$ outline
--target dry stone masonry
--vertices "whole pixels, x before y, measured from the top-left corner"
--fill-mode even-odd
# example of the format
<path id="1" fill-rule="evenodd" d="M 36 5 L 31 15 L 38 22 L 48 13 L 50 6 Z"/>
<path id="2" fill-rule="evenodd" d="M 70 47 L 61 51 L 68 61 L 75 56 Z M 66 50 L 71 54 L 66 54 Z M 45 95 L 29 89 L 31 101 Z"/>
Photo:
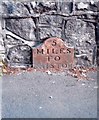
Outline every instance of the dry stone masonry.
<path id="1" fill-rule="evenodd" d="M 0 4 L 0 77 L 2 74 L 2 65 L 3 67 L 2 61 L 5 57 L 5 53 L 4 42 L 2 38 L 2 18 L 1 20 L 2 16 L 1 18 L 2 14 L 2 10 L 1 1 Z"/>
<path id="2" fill-rule="evenodd" d="M 82 66 L 89 66 L 96 65 L 97 62 L 98 63 L 99 56 L 97 51 L 99 51 L 99 25 L 98 21 L 99 9 L 99 2 L 90 1 L 88 2 L 78 2 L 74 1 L 70 2 L 52 1 L 54 2 L 48 1 L 41 2 L 33 1 L 23 1 L 25 2 L 20 1 L 16 1 L 12 0 L 14 1 L 3 1 L 2 4 L 3 13 L 2 16 L 3 17 L 2 24 L 4 45 L 6 52 L 6 59 L 8 63 L 9 66 L 19 67 L 23 66 L 27 67 L 29 66 L 33 66 L 33 63 L 32 50 L 38 46 L 44 43 L 46 40 L 54 37 L 59 38 L 68 46 L 74 48 L 74 59 L 75 65 Z"/>

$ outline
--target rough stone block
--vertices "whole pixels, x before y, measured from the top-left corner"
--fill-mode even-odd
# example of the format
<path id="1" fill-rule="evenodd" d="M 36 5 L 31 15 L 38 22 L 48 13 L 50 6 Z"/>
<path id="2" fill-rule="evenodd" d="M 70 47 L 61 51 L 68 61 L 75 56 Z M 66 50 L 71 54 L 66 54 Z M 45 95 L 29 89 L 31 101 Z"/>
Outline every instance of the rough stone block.
<path id="1" fill-rule="evenodd" d="M 93 54 L 92 52 L 95 45 L 96 45 L 95 40 L 95 27 L 92 23 L 88 23 L 81 20 L 71 20 L 67 21 L 65 32 L 66 38 L 66 42 L 71 45 L 76 47 L 74 48 L 80 52 L 78 54 L 82 56 L 82 54 L 87 54 L 85 55 L 89 58 L 87 59 L 86 60 L 88 64 L 87 65 L 93 64 L 92 63 L 92 58 Z M 88 62 L 89 61 L 91 62 Z"/>
<path id="2" fill-rule="evenodd" d="M 29 41 L 30 40 L 35 40 L 36 39 L 35 36 L 34 28 L 35 30 L 35 25 L 34 21 L 30 18 L 31 19 L 7 19 L 6 22 L 6 29 L 7 29 L 14 33 L 22 38 L 24 38 L 24 39 Z"/>
<path id="3" fill-rule="evenodd" d="M 30 66 L 32 63 L 31 64 L 32 60 L 31 56 L 32 52 L 30 47 L 26 45 L 17 45 L 19 46 L 15 46 L 11 48 L 10 48 L 7 54 L 8 62 L 10 66 L 15 66 L 13 67 L 22 66 Z"/>
<path id="4" fill-rule="evenodd" d="M 57 37 L 61 38 L 61 34 L 62 30 L 59 28 L 52 27 L 48 28 L 40 28 L 40 39 L 42 39 L 52 37 Z"/>

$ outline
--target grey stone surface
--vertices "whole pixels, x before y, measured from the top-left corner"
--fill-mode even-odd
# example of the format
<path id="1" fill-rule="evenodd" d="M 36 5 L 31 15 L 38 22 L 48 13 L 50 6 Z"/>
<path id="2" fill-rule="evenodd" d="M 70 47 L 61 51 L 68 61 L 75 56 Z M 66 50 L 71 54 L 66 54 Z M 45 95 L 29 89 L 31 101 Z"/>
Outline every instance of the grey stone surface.
<path id="1" fill-rule="evenodd" d="M 89 5 L 90 4 L 86 3 L 81 2 L 77 4 L 77 9 L 80 10 L 88 9 Z"/>
<path id="2" fill-rule="evenodd" d="M 74 45 L 74 44 L 79 47 L 87 46 L 85 45 L 87 44 L 92 45 L 92 47 L 95 43 L 94 39 L 95 41 L 95 27 L 92 23 L 88 23 L 81 20 L 74 19 L 72 20 L 68 20 L 66 26 L 65 30 L 65 34 L 67 39 L 66 38 L 67 42 L 68 42 Z M 87 42 L 89 43 L 86 43 Z"/>
<path id="3" fill-rule="evenodd" d="M 4 14 L 8 15 L 12 15 L 11 14 L 19 16 L 24 15 L 29 15 L 29 11 L 28 10 L 23 3 L 19 2 L 16 3 L 16 4 L 12 1 L 13 2 L 9 1 L 11 2 L 8 1 L 6 2 L 4 2 L 2 3 Z"/>
<path id="4" fill-rule="evenodd" d="M 68 14 L 72 13 L 73 7 L 73 3 L 71 2 L 64 2 L 66 1 L 62 2 L 63 1 L 59 2 L 58 8 L 58 12 L 60 12 L 62 14 Z"/>
<path id="5" fill-rule="evenodd" d="M 85 2 L 87 1 L 83 2 L 76 2 L 76 10 L 80 11 L 87 10 L 95 12 L 99 11 L 98 10 L 98 0 L 97 2 L 95 1 L 90 0 L 92 1 L 90 2 Z"/>
<path id="6" fill-rule="evenodd" d="M 1 24 L 2 26 L 1 21 L 2 10 L 1 1 L 0 2 L 0 120 L 1 120 L 2 116 L 1 114 L 2 112 L 2 71 L 1 66 L 2 66 L 1 62 L 4 56 L 5 55 L 1 53 L 4 51 L 4 47 L 2 43 L 3 43 L 2 36 L 2 28 Z"/>
<path id="7" fill-rule="evenodd" d="M 54 2 L 46 1 L 48 2 L 41 2 L 37 1 L 39 2 L 36 2 L 36 4 L 34 8 L 32 3 L 32 6 L 31 6 L 35 14 L 36 13 L 41 13 L 41 14 L 45 12 L 54 11 L 52 10 L 56 11 L 57 9 L 56 3 Z"/>
<path id="8" fill-rule="evenodd" d="M 62 30 L 59 28 L 52 27 L 50 28 L 40 28 L 40 39 L 42 39 L 50 37 L 57 37 L 61 38 L 61 34 Z"/>
<path id="9" fill-rule="evenodd" d="M 31 49 L 28 45 L 24 45 L 23 42 L 8 35 L 6 37 L 6 42 L 5 40 L 7 52 L 7 60 L 9 61 L 9 65 L 14 66 L 14 67 L 17 66 L 27 66 L 31 65 L 32 60 L 31 56 L 32 52 L 31 54 L 32 50 Z"/>
<path id="10" fill-rule="evenodd" d="M 28 66 L 32 64 L 31 61 L 32 63 L 32 58 L 31 57 L 32 51 L 30 47 L 26 45 L 19 45 L 14 47 L 13 47 L 9 49 L 8 54 L 7 54 L 10 65 L 14 66 L 15 67 L 16 65 L 23 66 L 21 65 Z"/>
<path id="11" fill-rule="evenodd" d="M 67 22 L 65 30 L 66 41 L 67 43 L 73 45 L 71 46 L 75 46 L 75 50 L 78 51 L 77 54 L 77 55 L 81 55 L 80 59 L 82 59 L 83 63 L 80 62 L 79 64 L 84 65 L 86 64 L 87 66 L 88 64 L 91 65 L 92 63 L 92 59 L 94 46 L 96 45 L 95 40 L 95 27 L 92 23 L 88 23 L 81 20 L 74 19 L 72 20 L 67 21 Z M 82 55 L 83 54 L 87 57 L 82 57 Z"/>
<path id="12" fill-rule="evenodd" d="M 39 23 L 42 24 L 50 26 L 61 27 L 62 23 L 62 17 L 57 15 L 42 15 L 44 16 L 40 16 L 39 19 Z"/>
<path id="13" fill-rule="evenodd" d="M 7 19 L 6 22 L 6 29 L 10 30 L 11 31 L 17 35 L 25 39 L 26 40 L 33 40 L 34 42 L 35 38 L 36 40 L 34 31 L 35 25 L 34 21 L 30 18 L 31 19 Z"/>
<path id="14" fill-rule="evenodd" d="M 57 10 L 57 7 L 55 2 L 43 2 L 39 1 L 35 2 L 36 1 L 28 2 L 27 1 L 25 2 L 15 1 L 17 2 L 12 1 L 8 2 L 10 1 L 5 2 L 7 1 L 3 1 L 3 8 L 4 14 L 8 15 L 12 15 L 12 14 L 17 16 L 26 15 L 28 16 L 30 14 L 34 14 L 47 12 L 55 10 Z"/>
<path id="15" fill-rule="evenodd" d="M 0 62 L 4 59 L 5 55 L 5 50 L 3 38 L 2 27 L 2 18 L 1 17 L 2 13 L 2 9 L 1 2 L 0 3 Z M 1 67 L 1 66 L 0 65 L 0 67 Z"/>
<path id="16" fill-rule="evenodd" d="M 6 47 L 9 48 L 19 45 L 22 45 L 22 41 L 20 41 L 17 39 L 11 36 L 7 35 L 6 34 L 5 44 L 6 42 Z"/>
<path id="17" fill-rule="evenodd" d="M 96 37 L 95 20 L 96 22 L 97 16 L 98 6 L 98 2 L 90 1 L 92 2 L 65 2 L 67 1 L 61 2 L 63 1 L 57 2 L 52 1 L 54 2 L 47 1 L 47 2 L 42 1 L 34 2 L 36 1 L 27 2 L 29 1 L 23 2 L 15 1 L 12 1 L 8 2 L 3 2 L 3 15 L 9 18 L 4 19 L 6 24 L 5 25 L 5 29 L 6 29 L 18 36 L 26 41 L 34 41 L 40 44 L 44 40 L 47 38 L 52 37 L 57 37 L 62 38 L 65 43 L 70 46 L 74 46 L 75 48 L 75 53 L 76 57 L 78 54 L 79 58 L 77 58 L 77 64 L 85 65 L 92 65 L 94 57 L 96 60 L 96 54 L 94 48 L 96 45 L 95 41 Z M 7 44 L 13 47 L 13 43 L 16 44 L 18 43 L 14 42 L 15 38 L 11 41 L 12 37 L 9 41 L 5 40 L 6 44 Z M 9 47 L 8 46 L 7 51 L 9 51 Z M 20 41 L 18 44 L 21 43 Z"/>

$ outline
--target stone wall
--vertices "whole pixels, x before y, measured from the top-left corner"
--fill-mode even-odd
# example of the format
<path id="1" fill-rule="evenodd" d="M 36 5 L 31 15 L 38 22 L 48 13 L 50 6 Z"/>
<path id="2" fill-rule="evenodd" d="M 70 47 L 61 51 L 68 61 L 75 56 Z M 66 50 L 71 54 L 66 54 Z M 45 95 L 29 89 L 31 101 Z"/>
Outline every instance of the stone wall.
<path id="1" fill-rule="evenodd" d="M 1 1 L 0 2 L 0 76 L 2 72 L 2 65 L 3 67 L 2 61 L 5 57 L 5 53 L 4 42 L 2 36 L 2 18 L 1 20 L 2 16 L 1 18 L 2 14 L 2 10 Z"/>
<path id="2" fill-rule="evenodd" d="M 44 42 L 47 38 L 54 37 L 58 37 L 62 39 L 68 46 L 73 46 L 75 49 L 75 64 L 79 65 L 83 65 L 87 66 L 91 65 L 96 64 L 96 54 L 98 42 L 98 23 L 99 2 L 95 2 L 91 0 L 91 2 L 74 2 L 76 1 L 70 2 L 48 2 L 50 1 L 45 2 L 25 1 L 27 2 L 11 1 L 3 1 L 2 3 L 3 15 L 3 29 L 4 43 L 6 51 L 6 58 L 10 66 L 32 66 L 32 47 L 34 47 Z"/>

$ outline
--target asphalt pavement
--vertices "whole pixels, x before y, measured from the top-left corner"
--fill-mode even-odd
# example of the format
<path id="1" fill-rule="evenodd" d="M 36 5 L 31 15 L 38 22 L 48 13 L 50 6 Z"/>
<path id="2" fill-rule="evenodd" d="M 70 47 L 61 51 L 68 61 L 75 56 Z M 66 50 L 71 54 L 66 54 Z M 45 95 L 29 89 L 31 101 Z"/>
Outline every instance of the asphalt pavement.
<path id="1" fill-rule="evenodd" d="M 1 120 L 1 109 L 2 97 L 2 77 L 0 75 L 0 120 Z"/>
<path id="2" fill-rule="evenodd" d="M 91 78 L 88 80 L 79 80 L 76 78 L 70 76 L 65 73 L 49 74 L 42 72 L 24 72 L 22 73 L 11 75 L 4 75 L 2 78 L 2 118 L 97 118 L 97 73 L 90 73 L 89 77 Z"/>

